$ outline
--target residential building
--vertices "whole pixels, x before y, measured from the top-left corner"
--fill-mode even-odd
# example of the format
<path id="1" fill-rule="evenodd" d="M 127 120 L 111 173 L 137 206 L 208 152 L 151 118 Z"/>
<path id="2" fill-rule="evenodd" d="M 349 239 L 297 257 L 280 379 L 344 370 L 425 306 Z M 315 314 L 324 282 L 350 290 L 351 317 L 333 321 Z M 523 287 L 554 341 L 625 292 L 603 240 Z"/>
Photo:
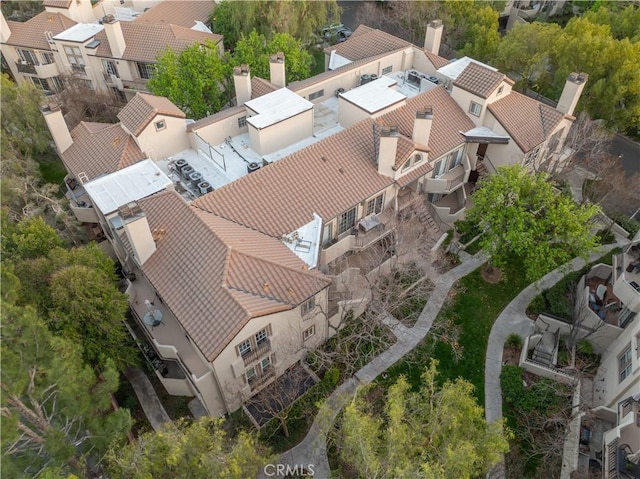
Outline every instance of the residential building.
<path id="1" fill-rule="evenodd" d="M 213 7 L 212 2 L 167 0 L 162 2 L 127 2 L 130 7 L 120 6 L 119 2 L 105 1 L 94 3 L 89 0 L 48 0 L 44 2 L 46 10 L 24 23 L 2 21 L 1 51 L 16 81 L 31 81 L 50 95 L 64 88 L 64 76 L 74 76 L 90 88 L 114 93 L 123 100 L 132 98 L 138 90 L 145 91 L 147 80 L 151 77 L 157 57 L 167 47 L 179 52 L 194 43 L 213 42 L 219 52 L 223 53 L 222 36 L 211 33 L 207 26 Z M 132 9 L 138 5 L 154 5 L 144 13 L 137 13 Z"/>
<path id="2" fill-rule="evenodd" d="M 348 311 L 360 315 L 369 299 L 368 291 L 353 288 L 359 279 L 393 263 L 399 221 L 417 211 L 431 219 L 425 205 L 445 224 L 462 217 L 479 174 L 501 164 L 536 162 L 546 151 L 560 151 L 572 113 L 556 111 L 511 91 L 512 80 L 488 66 L 467 58 L 451 62 L 438 56 L 441 22 L 431 22 L 423 49 L 374 29 L 359 27 L 348 40 L 327 52 L 329 70 L 312 78 L 286 84 L 284 55 L 276 52 L 270 59 L 270 79 L 253 78 L 247 64 L 233 70 L 238 105 L 197 121 L 188 120 L 169 100 L 138 92 L 119 114 L 119 124 L 82 123 L 69 132 L 58 109 L 45 107 L 44 115 L 68 172 L 68 196 L 79 219 L 100 225 L 129 278 L 128 295 L 139 326 L 138 335 L 147 338 L 158 362 L 158 376 L 170 393 L 197 396 L 213 416 L 233 411 L 298 362 L 307 350 L 323 342 Z M 567 104 L 575 106 L 580 89 L 568 89 Z M 365 265 L 363 257 L 376 259 Z"/>

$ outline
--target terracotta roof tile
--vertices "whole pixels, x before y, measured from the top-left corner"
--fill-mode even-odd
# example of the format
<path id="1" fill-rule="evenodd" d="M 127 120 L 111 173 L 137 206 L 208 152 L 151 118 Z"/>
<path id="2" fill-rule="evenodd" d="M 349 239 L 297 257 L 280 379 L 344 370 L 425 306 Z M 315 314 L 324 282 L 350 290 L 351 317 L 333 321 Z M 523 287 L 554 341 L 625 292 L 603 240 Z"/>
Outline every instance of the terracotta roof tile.
<path id="1" fill-rule="evenodd" d="M 208 25 L 214 7 L 214 3 L 209 1 L 195 0 L 165 0 L 145 12 L 134 20 L 135 23 L 163 23 L 177 25 L 189 28 L 194 26 L 196 20 Z"/>
<path id="2" fill-rule="evenodd" d="M 433 170 L 433 165 L 429 162 L 424 162 L 426 163 L 417 168 L 407 173 L 396 180 L 396 184 L 402 187 L 408 186 L 410 183 Z"/>
<path id="3" fill-rule="evenodd" d="M 310 222 L 314 212 L 325 220 L 329 220 L 390 185 L 393 180 L 378 173 L 374 161 L 374 152 L 371 120 L 365 120 L 349 128 L 316 143 L 200 198 L 193 202 L 194 206 L 279 238 Z"/>
<path id="4" fill-rule="evenodd" d="M 212 361 L 252 317 L 290 309 L 327 286 L 330 281 L 316 272 L 305 271 L 303 263 L 281 242 L 237 225 L 227 225 L 228 221 L 200 211 L 188 205 L 174 192 L 164 192 L 141 200 L 140 205 L 145 212 L 151 229 L 163 228 L 165 236 L 157 242 L 157 249 L 142 267 L 143 271 L 165 302 L 206 357 Z M 260 245 L 244 242 L 242 237 L 247 234 Z M 282 265 L 271 259 L 287 255 Z M 187 231 L 190 238 L 198 238 L 197 242 L 184 237 Z M 245 252 L 243 246 L 249 247 L 251 254 Z M 297 262 L 298 268 L 288 266 Z"/>
<path id="5" fill-rule="evenodd" d="M 207 41 L 212 41 L 215 45 L 222 40 L 222 36 L 217 34 L 211 34 L 176 25 L 129 22 L 119 22 L 125 39 L 126 47 L 122 58 L 126 60 L 154 63 L 161 52 L 167 48 L 180 52 L 195 42 L 199 42 L 203 44 Z M 105 32 L 101 31 L 94 37 L 101 42 L 96 51 L 96 57 L 114 58 Z"/>
<path id="6" fill-rule="evenodd" d="M 450 61 L 445 58 L 444 58 L 425 50 L 423 50 L 423 52 L 428 59 L 434 66 L 437 70 L 438 69 L 450 63 Z"/>
<path id="7" fill-rule="evenodd" d="M 259 77 L 251 77 L 251 99 L 254 99 L 264 95 L 272 92 L 280 88 L 267 80 L 263 79 Z"/>
<path id="8" fill-rule="evenodd" d="M 453 83 L 456 86 L 483 98 L 488 98 L 504 79 L 505 74 L 491 70 L 472 61 L 462 72 Z"/>
<path id="9" fill-rule="evenodd" d="M 51 50 L 50 46 L 44 33 L 45 31 L 50 32 L 54 36 L 77 24 L 77 23 L 62 14 L 43 11 L 26 22 L 19 22 L 9 21 L 8 23 L 11 34 L 6 43 L 9 45 L 18 46 L 42 50 Z"/>
<path id="10" fill-rule="evenodd" d="M 138 92 L 118 114 L 118 118 L 122 123 L 134 136 L 138 136 L 153 119 L 158 114 L 180 118 L 185 118 L 186 115 L 180 110 L 167 98 Z"/>
<path id="11" fill-rule="evenodd" d="M 419 110 L 431 105 L 433 111 L 433 121 L 430 133 L 428 148 L 430 161 L 443 155 L 465 142 L 464 138 L 460 135 L 459 131 L 467 131 L 475 127 L 473 123 L 445 90 L 444 86 L 440 86 L 408 100 L 406 105 L 383 115 L 377 119 L 377 123 L 383 125 L 397 125 L 401 134 L 408 138 L 412 137 L 415 113 Z"/>
<path id="12" fill-rule="evenodd" d="M 506 130 L 524 153 L 528 152 L 546 140 L 564 117 L 564 114 L 555 109 L 519 93 L 513 91 L 508 95 L 488 105 L 488 109 Z"/>
<path id="13" fill-rule="evenodd" d="M 110 173 L 135 163 L 145 158 L 133 139 L 119 124 L 105 124 L 81 122 L 71 133 L 74 142 L 61 156 L 66 167 L 76 178 L 80 178 L 82 172 L 90 180 L 102 175 Z"/>
<path id="14" fill-rule="evenodd" d="M 369 58 L 384 53 L 389 53 L 393 51 L 413 45 L 408 42 L 380 30 L 361 26 L 344 42 L 328 47 L 324 49 L 325 53 L 329 53 L 333 51 L 343 57 L 353 61 Z M 362 29 L 367 31 L 359 31 Z"/>

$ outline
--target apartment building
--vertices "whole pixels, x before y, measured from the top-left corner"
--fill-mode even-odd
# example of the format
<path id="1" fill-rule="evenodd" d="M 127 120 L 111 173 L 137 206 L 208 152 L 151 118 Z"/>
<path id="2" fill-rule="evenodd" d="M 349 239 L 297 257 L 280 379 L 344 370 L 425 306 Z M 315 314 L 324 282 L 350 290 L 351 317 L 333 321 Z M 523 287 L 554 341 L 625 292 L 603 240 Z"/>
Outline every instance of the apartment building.
<path id="1" fill-rule="evenodd" d="M 157 56 L 166 48 L 180 51 L 196 42 L 203 44 L 210 41 L 215 45 L 219 52 L 223 53 L 222 36 L 212 33 L 206 25 L 213 9 L 213 2 L 168 0 L 160 2 L 119 2 L 108 0 L 93 3 L 89 0 L 46 0 L 44 11 L 26 22 L 8 22 L 2 16 L 1 51 L 16 82 L 30 81 L 44 90 L 46 94 L 52 94 L 64 88 L 64 78 L 70 75 L 86 83 L 88 88 L 113 93 L 123 100 L 130 100 L 137 91 L 144 91 L 147 80 L 151 77 Z"/>
<path id="2" fill-rule="evenodd" d="M 198 397 L 212 416 L 234 411 L 298 363 L 306 352 L 325 341 L 348 310 L 360 315 L 369 299 L 367 291 L 353 289 L 362 275 L 393 262 L 397 222 L 427 202 L 445 224 L 461 217 L 479 174 L 502 164 L 535 163 L 551 151 L 560 151 L 581 89 L 573 77 L 566 82 L 567 111 L 555 110 L 511 91 L 512 80 L 488 66 L 467 58 L 451 62 L 437 55 L 442 24 L 431 22 L 423 49 L 376 30 L 360 26 L 348 40 L 328 51 L 327 72 L 289 85 L 285 76 L 285 57 L 277 52 L 270 58 L 270 79 L 253 78 L 247 64 L 233 70 L 238 105 L 197 121 L 190 120 L 167 99 L 138 92 L 119 114 L 119 124 L 82 123 L 69 132 L 59 109 L 47 106 L 43 112 L 67 170 L 68 197 L 78 219 L 101 226 L 129 278 L 128 295 L 138 326 L 137 334 L 147 339 L 161 380 L 171 394 Z M 377 263 L 364 267 L 357 257 L 375 257 Z"/>

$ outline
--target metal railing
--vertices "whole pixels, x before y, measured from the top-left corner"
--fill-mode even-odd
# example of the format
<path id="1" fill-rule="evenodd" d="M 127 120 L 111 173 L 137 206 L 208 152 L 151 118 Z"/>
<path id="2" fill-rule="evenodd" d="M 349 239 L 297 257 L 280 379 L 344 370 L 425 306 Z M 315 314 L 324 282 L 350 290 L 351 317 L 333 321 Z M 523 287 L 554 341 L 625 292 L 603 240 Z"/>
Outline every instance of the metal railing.
<path id="1" fill-rule="evenodd" d="M 259 359 L 271 351 L 271 347 L 270 340 L 267 338 L 253 349 L 242 356 L 243 361 L 245 365 L 247 365 L 252 362 Z"/>
<path id="2" fill-rule="evenodd" d="M 275 376 L 275 370 L 273 366 L 269 366 L 263 369 L 261 373 L 248 381 L 250 386 L 253 390 L 262 385 Z"/>
<path id="3" fill-rule="evenodd" d="M 23 73 L 36 74 L 36 71 L 35 64 L 23 62 L 16 62 L 16 65 L 18 72 Z"/>

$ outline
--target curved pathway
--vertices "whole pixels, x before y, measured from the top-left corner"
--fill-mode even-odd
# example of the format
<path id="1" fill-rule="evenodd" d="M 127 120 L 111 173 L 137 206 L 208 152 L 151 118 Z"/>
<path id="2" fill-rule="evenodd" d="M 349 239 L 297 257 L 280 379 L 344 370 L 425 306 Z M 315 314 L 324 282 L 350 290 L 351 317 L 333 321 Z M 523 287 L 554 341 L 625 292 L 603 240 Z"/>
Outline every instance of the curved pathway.
<path id="1" fill-rule="evenodd" d="M 327 478 L 331 476 L 326 450 L 326 436 L 339 412 L 353 396 L 359 386 L 368 384 L 417 346 L 428 333 L 446 298 L 454 282 L 472 272 L 487 260 L 481 253 L 465 260 L 462 264 L 442 275 L 436 280 L 434 288 L 425 307 L 413 327 L 408 328 L 388 317 L 386 321 L 398 339 L 393 345 L 356 372 L 354 376 L 338 387 L 325 402 L 319 411 L 307 435 L 298 445 L 282 454 L 277 463 L 292 466 L 313 465 L 314 477 Z M 260 477 L 267 477 L 262 470 Z"/>
<path id="2" fill-rule="evenodd" d="M 553 286 L 569 273 L 580 269 L 590 262 L 595 261 L 608 251 L 625 244 L 629 241 L 618 238 L 617 243 L 601 247 L 598 252 L 591 255 L 586 262 L 583 258 L 577 258 L 552 271 L 537 281 L 529 285 L 515 298 L 509 303 L 495 321 L 490 332 L 485 361 L 485 416 L 488 423 L 502 419 L 502 397 L 500 381 L 500 376 L 502 367 L 504 343 L 509 334 L 515 333 L 524 338 L 533 333 L 534 322 L 526 316 L 526 308 L 530 303 L 540 292 Z M 491 473 L 491 479 L 504 477 L 504 472 L 500 466 Z"/>

